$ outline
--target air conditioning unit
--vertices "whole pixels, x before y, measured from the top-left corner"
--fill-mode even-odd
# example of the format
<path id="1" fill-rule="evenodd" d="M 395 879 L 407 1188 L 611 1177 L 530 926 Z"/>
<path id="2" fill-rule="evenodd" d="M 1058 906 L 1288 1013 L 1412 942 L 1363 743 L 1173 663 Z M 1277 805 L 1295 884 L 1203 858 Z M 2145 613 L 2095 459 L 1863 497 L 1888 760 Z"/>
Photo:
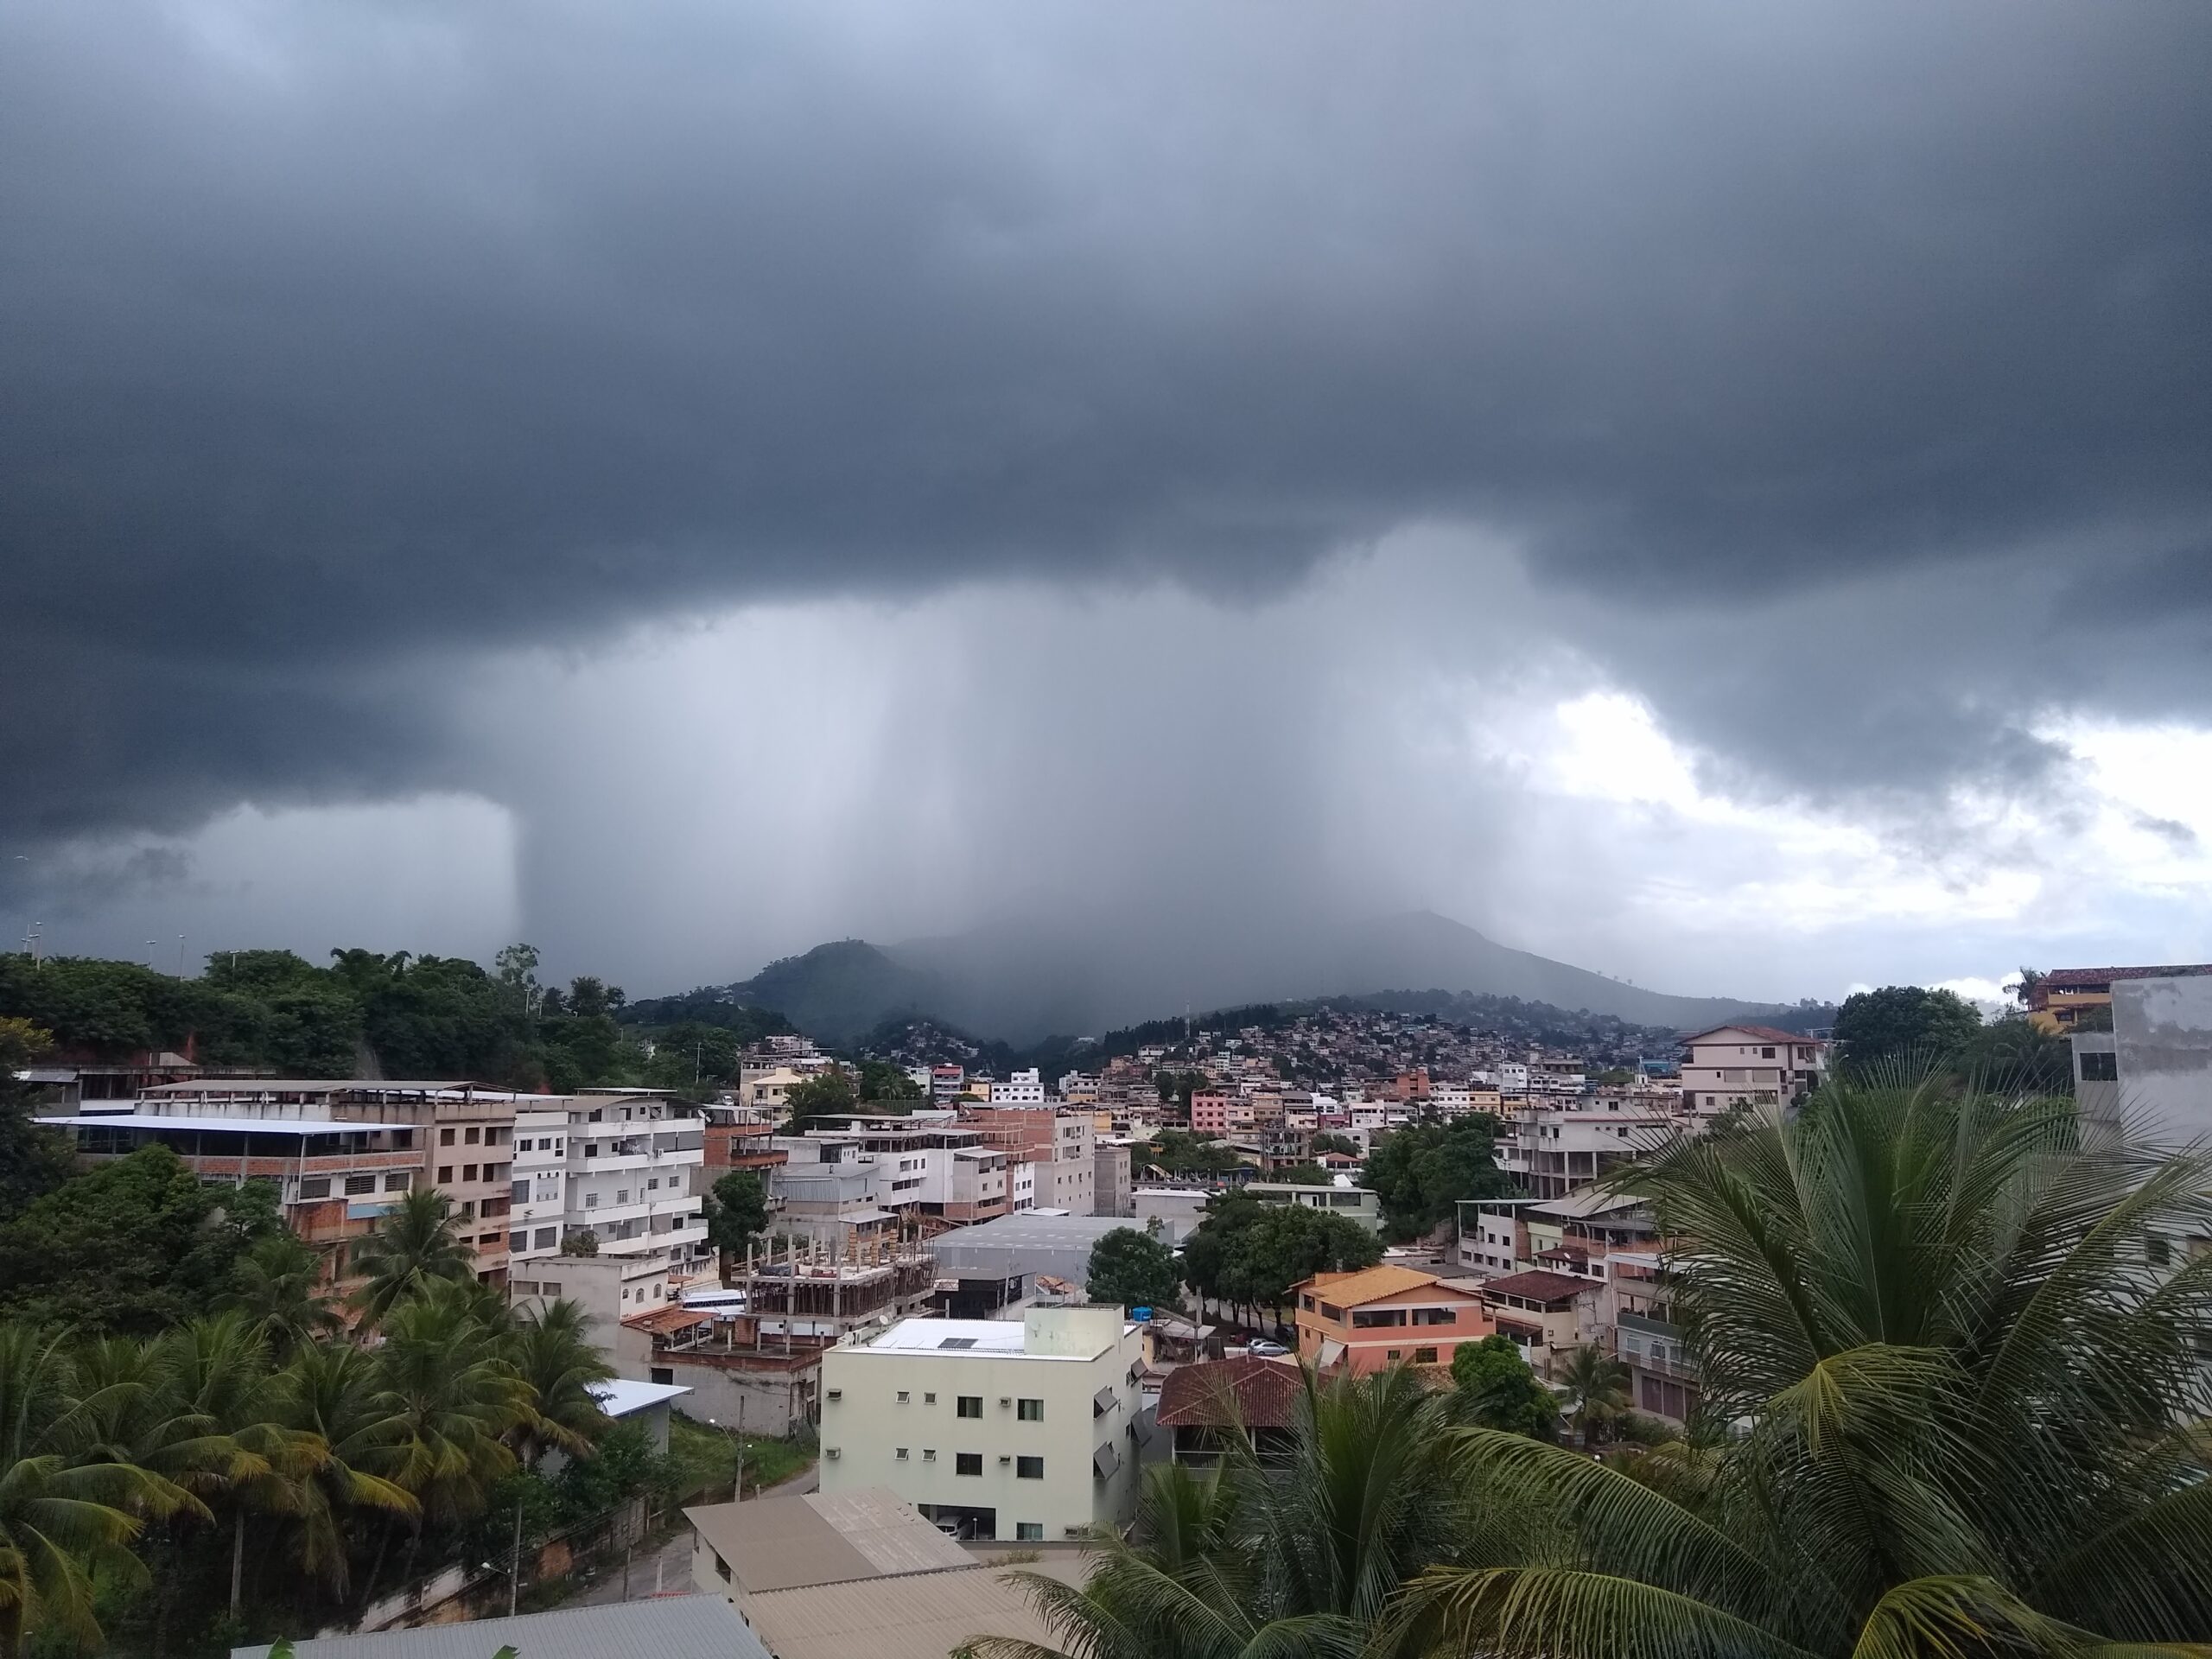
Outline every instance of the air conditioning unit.
<path id="1" fill-rule="evenodd" d="M 1002 1465 L 1011 1464 L 1014 1459 L 1009 1455 L 1001 1455 L 998 1459 L 999 1464 Z"/>
<path id="2" fill-rule="evenodd" d="M 840 1401 L 842 1397 L 842 1389 L 832 1389 L 827 1391 L 827 1399 L 831 1402 Z"/>
<path id="3" fill-rule="evenodd" d="M 997 1403 L 1002 1408 L 1007 1407 L 1012 1404 L 1012 1398 L 1008 1396 L 1001 1396 Z"/>
<path id="4" fill-rule="evenodd" d="M 833 1447 L 825 1448 L 824 1456 L 830 1460 L 837 1460 L 841 1455 L 840 1448 Z"/>

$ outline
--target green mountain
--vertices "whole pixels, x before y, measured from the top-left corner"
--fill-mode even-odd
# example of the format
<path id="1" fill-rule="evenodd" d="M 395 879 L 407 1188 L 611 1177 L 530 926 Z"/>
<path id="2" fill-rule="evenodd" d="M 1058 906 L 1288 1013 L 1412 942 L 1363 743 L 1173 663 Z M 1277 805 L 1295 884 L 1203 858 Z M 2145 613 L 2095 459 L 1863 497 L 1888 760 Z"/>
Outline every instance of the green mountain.
<path id="1" fill-rule="evenodd" d="M 1463 925 L 1425 911 L 1344 925 L 1281 923 L 1227 933 L 1194 927 L 1179 935 L 1129 935 L 1107 925 L 1006 924 L 887 947 L 845 939 L 778 961 L 723 992 L 732 1002 L 775 1010 L 821 1041 L 847 1046 L 887 1022 L 925 1016 L 984 1039 L 1025 1046 L 1053 1033 L 1094 1033 L 1189 1010 L 1389 991 L 1510 997 L 1678 1030 L 1785 1012 L 1778 1003 L 1657 993 L 1500 944 Z"/>

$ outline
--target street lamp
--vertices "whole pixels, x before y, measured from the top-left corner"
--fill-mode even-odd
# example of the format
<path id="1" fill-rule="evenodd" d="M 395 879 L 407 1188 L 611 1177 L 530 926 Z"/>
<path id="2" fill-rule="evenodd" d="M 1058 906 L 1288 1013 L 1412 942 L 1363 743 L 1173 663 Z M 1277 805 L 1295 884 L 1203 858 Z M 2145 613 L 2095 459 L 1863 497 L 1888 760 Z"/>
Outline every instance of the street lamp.
<path id="1" fill-rule="evenodd" d="M 738 1404 L 738 1423 L 735 1432 L 721 1431 L 717 1419 L 710 1415 L 707 1420 L 709 1425 L 721 1432 L 730 1433 L 735 1453 L 736 1471 L 733 1491 L 733 1502 L 742 1501 L 743 1462 L 744 1450 L 742 1436 L 743 1397 L 741 1394 Z"/>

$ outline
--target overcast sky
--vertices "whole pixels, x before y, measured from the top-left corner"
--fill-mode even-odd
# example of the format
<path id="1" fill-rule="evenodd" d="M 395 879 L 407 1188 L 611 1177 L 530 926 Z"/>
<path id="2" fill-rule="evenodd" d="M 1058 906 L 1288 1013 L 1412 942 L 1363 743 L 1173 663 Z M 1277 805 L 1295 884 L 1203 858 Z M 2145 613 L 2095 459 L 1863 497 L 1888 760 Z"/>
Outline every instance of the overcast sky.
<path id="1" fill-rule="evenodd" d="M 828 937 L 893 939 L 1021 916 L 1144 929 L 1169 914 L 1230 931 L 1256 913 L 1436 908 L 1515 944 L 1670 990 L 1794 997 L 1910 977 L 1990 989 L 2012 967 L 2212 956 L 2212 11 L 2180 3 L 1732 6 L 539 4 L 17 2 L 0 20 L 0 925 L 60 949 L 188 959 L 238 944 L 489 951 L 514 936 L 642 993 L 732 977 Z"/>

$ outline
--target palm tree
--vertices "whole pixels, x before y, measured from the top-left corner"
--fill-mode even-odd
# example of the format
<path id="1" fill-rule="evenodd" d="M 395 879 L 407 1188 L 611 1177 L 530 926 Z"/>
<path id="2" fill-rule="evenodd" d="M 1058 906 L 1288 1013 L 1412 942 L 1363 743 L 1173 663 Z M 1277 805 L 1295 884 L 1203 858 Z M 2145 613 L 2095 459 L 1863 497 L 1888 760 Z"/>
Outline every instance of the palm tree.
<path id="1" fill-rule="evenodd" d="M 1133 1537 L 1101 1536 L 1100 1563 L 1080 1590 L 1042 1573 L 1020 1575 L 1033 1604 L 1070 1653 L 1092 1659 L 1221 1659 L 1284 1651 L 1352 1654 L 1373 1638 L 1401 1586 L 1425 1566 L 1480 1547 L 1485 1532 L 1452 1468 L 1446 1399 L 1407 1368 L 1372 1375 L 1322 1379 L 1307 1371 L 1291 1459 L 1262 1465 L 1241 1435 L 1226 1436 L 1231 1455 L 1217 1473 L 1200 1475 L 1180 1465 L 1147 1470 Z M 977 1638 L 971 1650 L 991 1659 L 1039 1659 L 1052 1650 L 1005 1638 Z"/>
<path id="2" fill-rule="evenodd" d="M 93 1611 L 89 1562 L 143 1577 L 143 1570 L 127 1547 L 148 1516 L 162 1516 L 193 1504 L 188 1494 L 153 1473 L 88 1449 L 77 1376 L 60 1338 L 18 1325 L 0 1325 L 0 1659 L 16 1659 L 27 1636 L 51 1627 L 90 1647 L 102 1639 Z"/>
<path id="3" fill-rule="evenodd" d="M 1993 1098 L 1935 1084 L 1826 1087 L 1789 1122 L 1770 1113 L 1726 1137 L 1686 1142 L 1624 1181 L 1654 1203 L 1663 1236 L 1676 1239 L 1675 1306 L 1711 1414 L 1748 1430 L 1703 1460 L 1697 1480 L 1643 1480 L 1561 1449 L 1483 1430 L 1459 1430 L 1471 1478 L 1532 1520 L 1532 1542 L 1478 1566 L 1444 1567 L 1427 1576 L 1402 1608 L 1406 1623 L 1452 1651 L 1562 1659 L 1621 1654 L 2019 1656 L 2132 1650 L 2212 1639 L 2212 1465 L 2201 1423 L 2212 1398 L 2197 1353 L 2212 1334 L 2212 1255 L 2171 1267 L 2158 1242 L 2174 1229 L 2205 1232 L 2212 1168 L 2196 1156 L 2157 1160 L 2136 1147 L 2086 1143 L 2070 1102 Z"/>
<path id="4" fill-rule="evenodd" d="M 409 1191 L 385 1214 L 377 1228 L 354 1247 L 353 1266 L 365 1279 L 353 1300 L 367 1324 L 379 1324 L 397 1300 L 431 1281 L 474 1281 L 473 1255 L 457 1232 L 457 1220 L 446 1197 L 432 1188 Z"/>
<path id="5" fill-rule="evenodd" d="M 288 1354 L 303 1344 L 342 1329 L 344 1321 L 323 1286 L 323 1260 L 319 1254 L 288 1230 L 270 1234 L 257 1241 L 238 1262 L 233 1289 L 216 1302 L 219 1309 L 240 1311 L 259 1329 L 276 1352 Z"/>
<path id="6" fill-rule="evenodd" d="M 1628 1367 L 1594 1344 L 1584 1344 L 1571 1351 L 1559 1380 L 1569 1405 L 1568 1414 L 1582 1440 L 1585 1452 L 1593 1450 L 1599 1427 L 1625 1414 L 1632 1405 L 1629 1389 L 1630 1376 Z"/>
<path id="7" fill-rule="evenodd" d="M 349 1343 L 307 1343 L 296 1350 L 276 1383 L 280 1419 L 291 1429 L 320 1440 L 325 1453 L 302 1487 L 291 1554 L 302 1570 L 321 1581 L 334 1598 L 343 1602 L 352 1586 L 346 1527 L 355 1515 L 367 1509 L 411 1518 L 420 1512 L 414 1497 L 391 1478 L 403 1464 L 407 1426 L 396 1397 L 383 1387 L 378 1362 L 369 1351 Z"/>
<path id="8" fill-rule="evenodd" d="M 588 1338 L 592 1320 L 575 1301 L 558 1298 L 518 1323 L 507 1342 L 508 1355 L 532 1393 L 530 1414 L 518 1427 L 517 1442 L 524 1464 L 534 1463 L 543 1446 L 553 1446 L 573 1456 L 587 1455 L 611 1425 L 592 1389 L 614 1376 L 614 1368 Z"/>
<path id="9" fill-rule="evenodd" d="M 420 1510 L 410 1536 L 407 1568 L 410 1574 L 423 1523 L 447 1524 L 480 1513 L 491 1484 L 516 1465 L 505 1437 L 532 1419 L 531 1389 L 505 1351 L 504 1333 L 478 1318 L 474 1282 L 432 1280 L 421 1282 L 415 1294 L 391 1307 L 377 1354 L 379 1386 L 391 1395 L 397 1425 L 390 1479 L 413 1497 Z"/>

